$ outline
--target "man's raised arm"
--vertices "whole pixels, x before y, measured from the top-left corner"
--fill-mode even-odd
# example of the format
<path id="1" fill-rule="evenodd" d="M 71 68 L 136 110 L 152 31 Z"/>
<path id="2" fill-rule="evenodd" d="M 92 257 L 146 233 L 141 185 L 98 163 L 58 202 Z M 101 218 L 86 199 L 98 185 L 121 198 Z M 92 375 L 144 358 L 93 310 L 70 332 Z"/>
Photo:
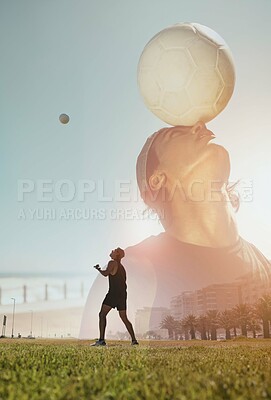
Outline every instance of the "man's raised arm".
<path id="1" fill-rule="evenodd" d="M 115 262 L 112 260 L 111 259 L 108 263 L 107 268 L 104 270 L 103 271 L 99 265 L 97 265 L 93 268 L 96 268 L 102 275 L 106 277 L 107 276 L 111 274 L 114 268 L 114 266 Z"/>

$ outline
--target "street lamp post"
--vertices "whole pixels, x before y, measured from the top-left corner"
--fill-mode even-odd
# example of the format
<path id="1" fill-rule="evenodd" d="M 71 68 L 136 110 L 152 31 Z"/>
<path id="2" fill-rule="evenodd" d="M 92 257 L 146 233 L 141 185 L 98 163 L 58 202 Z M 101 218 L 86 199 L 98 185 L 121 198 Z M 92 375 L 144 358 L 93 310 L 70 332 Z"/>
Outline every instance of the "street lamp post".
<path id="1" fill-rule="evenodd" d="M 11 338 L 14 338 L 14 327 L 15 311 L 15 304 L 16 300 L 15 298 L 11 298 L 13 301 L 13 310 L 12 325 L 12 331 Z"/>
<path id="2" fill-rule="evenodd" d="M 41 317 L 41 339 L 43 335 L 43 317 Z"/>
<path id="3" fill-rule="evenodd" d="M 30 310 L 31 314 L 31 323 L 30 336 L 32 339 L 32 334 L 33 320 L 33 310 Z"/>

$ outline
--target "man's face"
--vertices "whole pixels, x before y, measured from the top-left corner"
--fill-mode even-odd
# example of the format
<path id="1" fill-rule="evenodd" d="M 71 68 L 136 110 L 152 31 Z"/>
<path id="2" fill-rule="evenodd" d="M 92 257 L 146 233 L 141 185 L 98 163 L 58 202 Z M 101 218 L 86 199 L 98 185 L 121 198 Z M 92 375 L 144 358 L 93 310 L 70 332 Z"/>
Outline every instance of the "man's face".
<path id="1" fill-rule="evenodd" d="M 111 251 L 110 256 L 111 258 L 115 260 L 118 256 L 118 251 L 119 250 L 115 249 Z"/>
<path id="2" fill-rule="evenodd" d="M 154 143 L 155 149 L 160 163 L 159 170 L 165 172 L 168 181 L 172 184 L 177 180 L 181 181 L 182 185 L 186 186 L 196 181 L 218 180 L 227 181 L 229 175 L 230 167 L 228 152 L 221 146 L 210 142 L 216 137 L 211 131 L 207 129 L 205 123 L 199 122 L 191 127 L 179 126 L 171 128 L 159 137 Z"/>

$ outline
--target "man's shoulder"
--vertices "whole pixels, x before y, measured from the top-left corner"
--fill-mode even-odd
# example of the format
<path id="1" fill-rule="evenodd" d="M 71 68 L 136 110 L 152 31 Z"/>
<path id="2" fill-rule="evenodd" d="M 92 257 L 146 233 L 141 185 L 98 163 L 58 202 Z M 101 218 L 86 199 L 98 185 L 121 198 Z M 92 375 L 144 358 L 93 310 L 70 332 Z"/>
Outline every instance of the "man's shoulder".
<path id="1" fill-rule="evenodd" d="M 110 260 L 107 265 L 107 268 L 111 269 L 109 270 L 114 270 L 117 266 L 118 264 L 116 260 Z"/>
<path id="2" fill-rule="evenodd" d="M 241 244 L 241 248 L 237 251 L 237 256 L 243 259 L 243 261 L 250 265 L 251 268 L 254 273 L 257 273 L 268 278 L 269 279 L 271 279 L 271 263 L 259 249 L 253 244 L 246 240 L 242 238 L 240 238 Z"/>
<path id="3" fill-rule="evenodd" d="M 268 264 L 270 264 L 270 260 L 268 260 L 262 252 L 252 243 L 245 239 L 241 237 L 240 238 L 240 243 L 241 245 L 238 250 L 240 251 L 240 250 L 246 255 L 255 258 L 255 257 Z"/>
<path id="4" fill-rule="evenodd" d="M 154 248 L 156 248 L 160 246 L 163 239 L 164 233 L 161 233 L 155 236 L 153 235 L 132 246 L 128 246 L 125 250 L 125 254 L 126 256 L 139 255 L 143 253 L 141 252 L 147 253 L 152 252 Z"/>

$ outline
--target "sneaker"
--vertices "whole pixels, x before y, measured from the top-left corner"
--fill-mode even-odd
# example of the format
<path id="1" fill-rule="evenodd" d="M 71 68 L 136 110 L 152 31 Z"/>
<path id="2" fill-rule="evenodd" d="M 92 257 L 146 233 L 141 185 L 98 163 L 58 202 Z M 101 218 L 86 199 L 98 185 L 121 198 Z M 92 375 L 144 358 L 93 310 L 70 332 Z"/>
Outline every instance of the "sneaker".
<path id="1" fill-rule="evenodd" d="M 138 341 L 137 340 L 133 340 L 131 344 L 132 345 L 139 345 Z"/>
<path id="2" fill-rule="evenodd" d="M 98 340 L 94 343 L 89 346 L 106 346 L 106 344 L 105 340 L 99 340 L 101 339 Z"/>

